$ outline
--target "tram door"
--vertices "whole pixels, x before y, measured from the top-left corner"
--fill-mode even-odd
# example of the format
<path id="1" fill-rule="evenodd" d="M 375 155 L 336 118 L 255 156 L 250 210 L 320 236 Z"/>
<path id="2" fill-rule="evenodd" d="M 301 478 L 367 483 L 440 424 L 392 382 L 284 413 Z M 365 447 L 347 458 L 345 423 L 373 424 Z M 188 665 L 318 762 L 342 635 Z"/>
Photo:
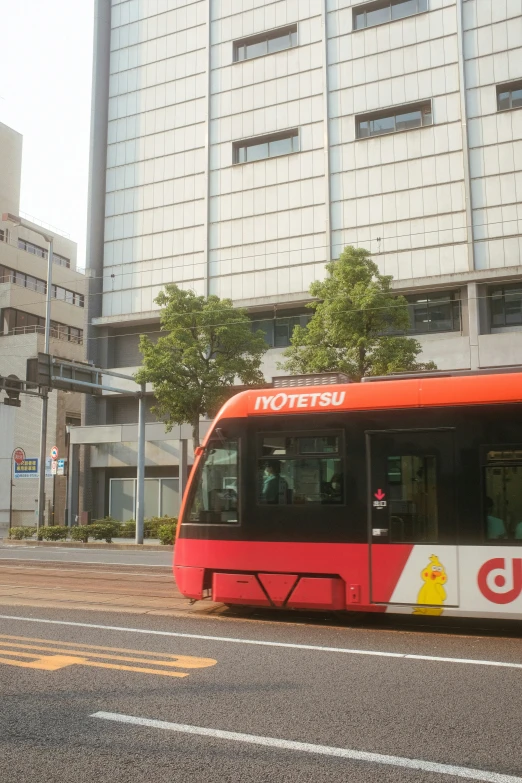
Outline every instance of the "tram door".
<path id="1" fill-rule="evenodd" d="M 444 607 L 458 606 L 458 571 L 454 463 L 454 431 L 449 429 L 376 431 L 366 433 L 368 477 L 368 531 L 370 547 L 370 598 L 373 603 L 388 604 L 401 604 L 419 614 L 442 614 Z"/>

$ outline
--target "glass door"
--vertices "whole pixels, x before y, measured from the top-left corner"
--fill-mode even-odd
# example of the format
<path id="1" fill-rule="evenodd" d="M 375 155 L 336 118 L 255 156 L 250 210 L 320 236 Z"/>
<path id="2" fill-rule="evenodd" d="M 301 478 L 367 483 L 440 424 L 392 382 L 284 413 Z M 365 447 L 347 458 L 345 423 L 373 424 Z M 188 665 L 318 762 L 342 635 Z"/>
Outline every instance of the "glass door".
<path id="1" fill-rule="evenodd" d="M 435 430 L 381 431 L 367 433 L 368 487 L 368 530 L 370 546 L 371 602 L 413 605 L 418 614 L 441 614 L 444 606 L 458 606 L 457 538 L 454 489 L 454 455 L 453 430 Z"/>

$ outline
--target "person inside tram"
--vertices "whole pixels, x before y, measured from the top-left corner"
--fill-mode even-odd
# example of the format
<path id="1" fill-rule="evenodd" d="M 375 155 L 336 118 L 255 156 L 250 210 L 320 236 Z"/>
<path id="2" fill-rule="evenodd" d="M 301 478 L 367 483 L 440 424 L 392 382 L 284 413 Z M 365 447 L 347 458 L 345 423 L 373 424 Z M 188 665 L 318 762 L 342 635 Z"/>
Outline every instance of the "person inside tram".
<path id="1" fill-rule="evenodd" d="M 269 504 L 285 504 L 287 501 L 288 485 L 285 479 L 280 475 L 281 471 L 281 466 L 279 461 L 275 460 L 270 460 L 265 463 L 261 493 L 261 502 Z"/>
<path id="2" fill-rule="evenodd" d="M 487 496 L 486 499 L 487 521 L 487 535 L 488 539 L 502 539 L 507 537 L 505 524 L 502 519 L 493 515 L 494 503 L 491 497 Z"/>
<path id="3" fill-rule="evenodd" d="M 343 476 L 339 473 L 335 473 L 327 484 L 324 485 L 323 498 L 323 503 L 342 503 L 343 497 Z"/>

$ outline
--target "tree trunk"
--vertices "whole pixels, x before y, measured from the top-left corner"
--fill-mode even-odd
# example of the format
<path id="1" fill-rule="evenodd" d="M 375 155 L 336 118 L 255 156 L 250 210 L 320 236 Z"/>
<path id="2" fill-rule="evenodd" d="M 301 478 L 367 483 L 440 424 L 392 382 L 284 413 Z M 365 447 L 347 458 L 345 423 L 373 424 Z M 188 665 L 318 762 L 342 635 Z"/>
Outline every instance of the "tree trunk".
<path id="1" fill-rule="evenodd" d="M 192 429 L 193 445 L 194 451 L 200 444 L 200 423 L 199 417 L 192 422 Z"/>

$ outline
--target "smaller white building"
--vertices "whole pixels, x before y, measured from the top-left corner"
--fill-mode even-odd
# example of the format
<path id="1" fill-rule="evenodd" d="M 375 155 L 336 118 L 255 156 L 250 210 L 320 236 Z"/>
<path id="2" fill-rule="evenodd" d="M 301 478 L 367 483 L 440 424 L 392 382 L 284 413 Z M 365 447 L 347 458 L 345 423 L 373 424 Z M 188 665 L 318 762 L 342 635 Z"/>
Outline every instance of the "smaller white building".
<path id="1" fill-rule="evenodd" d="M 25 380 L 27 360 L 44 350 L 44 338 L 47 280 L 48 243 L 37 233 L 0 220 L 0 376 L 13 375 Z M 12 457 L 15 448 L 23 448 L 28 460 L 38 460 L 40 453 L 40 428 L 42 403 L 38 398 L 21 395 L 21 408 L 5 406 L 1 397 L 0 404 L 0 539 L 10 526 L 34 524 L 38 493 L 38 479 L 30 472 L 14 479 Z M 51 354 L 65 359 L 83 361 L 85 354 L 83 339 L 86 295 L 85 276 L 76 270 L 77 244 L 45 226 L 45 232 L 54 236 L 51 325 Z M 14 130 L 0 123 L 0 216 L 6 212 L 19 216 L 22 155 L 22 136 Z M 47 440 L 48 453 L 53 446 L 58 446 L 59 457 L 67 459 L 68 453 L 67 427 L 81 425 L 81 395 L 53 391 L 49 397 Z M 46 523 L 64 523 L 67 477 L 63 475 L 46 480 Z"/>

